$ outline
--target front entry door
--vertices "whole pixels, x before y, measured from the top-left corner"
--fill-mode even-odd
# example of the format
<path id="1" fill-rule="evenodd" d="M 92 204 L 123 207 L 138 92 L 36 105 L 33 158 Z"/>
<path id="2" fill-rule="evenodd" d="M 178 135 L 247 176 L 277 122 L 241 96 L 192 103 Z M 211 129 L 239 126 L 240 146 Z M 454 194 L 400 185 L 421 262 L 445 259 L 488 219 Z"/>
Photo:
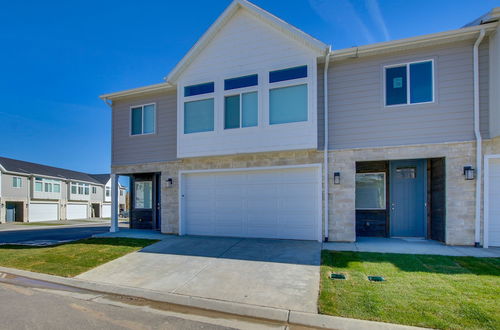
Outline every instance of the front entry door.
<path id="1" fill-rule="evenodd" d="M 159 214 L 161 210 L 159 208 L 159 193 L 160 175 L 151 173 L 152 174 L 137 174 L 132 177 L 131 182 L 131 203 L 130 228 L 135 229 L 159 229 Z"/>
<path id="2" fill-rule="evenodd" d="M 390 193 L 391 199 L 390 220 L 391 236 L 404 237 L 426 237 L 426 227 L 426 160 L 403 160 L 399 161 L 390 161 Z"/>

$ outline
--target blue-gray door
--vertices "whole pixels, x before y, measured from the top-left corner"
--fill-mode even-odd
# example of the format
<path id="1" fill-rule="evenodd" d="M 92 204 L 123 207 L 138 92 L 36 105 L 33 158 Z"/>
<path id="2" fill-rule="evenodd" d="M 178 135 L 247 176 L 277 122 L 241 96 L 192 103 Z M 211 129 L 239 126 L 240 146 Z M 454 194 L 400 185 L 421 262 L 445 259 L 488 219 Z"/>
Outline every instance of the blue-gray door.
<path id="1" fill-rule="evenodd" d="M 391 236 L 406 237 L 426 237 L 426 231 L 426 160 L 403 160 L 399 161 L 390 161 L 390 197 L 391 201 L 390 206 L 390 220 Z"/>
<path id="2" fill-rule="evenodd" d="M 16 205 L 13 203 L 6 203 L 6 222 L 14 222 L 16 218 Z"/>

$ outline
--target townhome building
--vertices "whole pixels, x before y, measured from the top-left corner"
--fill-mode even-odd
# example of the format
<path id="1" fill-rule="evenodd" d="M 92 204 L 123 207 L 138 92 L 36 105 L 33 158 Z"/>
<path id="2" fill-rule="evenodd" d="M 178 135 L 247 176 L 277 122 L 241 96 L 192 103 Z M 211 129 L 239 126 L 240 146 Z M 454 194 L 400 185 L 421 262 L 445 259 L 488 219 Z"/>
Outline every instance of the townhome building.
<path id="1" fill-rule="evenodd" d="M 7 158 L 0 156 L 0 223 L 7 222 L 33 222 L 57 220 L 67 220 L 106 217 L 111 217 L 110 182 L 110 174 L 95 175 Z M 126 187 L 119 185 L 119 189 L 121 197 L 120 201 L 125 204 Z"/>
<path id="2" fill-rule="evenodd" d="M 500 242 L 500 53 L 499 8 L 456 30 L 351 48 L 336 50 L 247 1 L 235 0 L 221 15 L 161 83 L 100 96 L 112 108 L 112 183 L 117 185 L 119 176 L 130 176 L 130 226 L 181 235 L 206 235 L 353 242 L 360 236 L 401 237 L 432 239 L 453 245 L 499 246 Z M 112 230 L 118 230 L 114 213 Z"/>

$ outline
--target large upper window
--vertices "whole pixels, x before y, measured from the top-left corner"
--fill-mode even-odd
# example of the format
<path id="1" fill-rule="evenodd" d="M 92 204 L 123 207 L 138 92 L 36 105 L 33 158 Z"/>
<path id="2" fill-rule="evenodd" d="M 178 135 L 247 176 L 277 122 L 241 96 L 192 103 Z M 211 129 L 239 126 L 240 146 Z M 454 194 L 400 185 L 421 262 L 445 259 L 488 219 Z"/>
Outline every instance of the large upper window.
<path id="1" fill-rule="evenodd" d="M 71 183 L 71 194 L 85 195 L 89 195 L 89 189 L 90 185 L 89 184 L 79 183 Z"/>
<path id="2" fill-rule="evenodd" d="M 212 131 L 214 130 L 214 98 L 207 99 L 194 101 L 184 102 L 184 134 L 192 133 Z"/>
<path id="3" fill-rule="evenodd" d="M 148 105 L 144 105 L 131 108 L 131 135 L 151 134 L 155 132 L 155 104 L 150 104 Z"/>
<path id="4" fill-rule="evenodd" d="M 359 210 L 379 210 L 386 209 L 386 186 L 385 173 L 381 172 L 379 173 L 360 173 L 356 174 L 355 207 Z"/>
<path id="5" fill-rule="evenodd" d="M 258 92 L 249 92 L 225 97 L 224 129 L 258 126 Z"/>
<path id="6" fill-rule="evenodd" d="M 37 192 L 56 193 L 60 193 L 61 191 L 61 182 L 58 180 L 46 179 L 48 178 L 35 177 L 35 191 Z"/>
<path id="7" fill-rule="evenodd" d="M 20 177 L 13 177 L 12 180 L 12 187 L 17 188 L 21 188 L 22 186 L 22 178 Z"/>
<path id="8" fill-rule="evenodd" d="M 400 65 L 387 67 L 385 69 L 385 106 L 398 105 L 425 103 L 434 101 L 434 93 L 433 60 L 409 63 Z"/>
<path id="9" fill-rule="evenodd" d="M 270 124 L 278 124 L 295 122 L 308 121 L 308 97 L 307 84 L 293 86 L 271 89 L 269 92 L 269 112 Z"/>

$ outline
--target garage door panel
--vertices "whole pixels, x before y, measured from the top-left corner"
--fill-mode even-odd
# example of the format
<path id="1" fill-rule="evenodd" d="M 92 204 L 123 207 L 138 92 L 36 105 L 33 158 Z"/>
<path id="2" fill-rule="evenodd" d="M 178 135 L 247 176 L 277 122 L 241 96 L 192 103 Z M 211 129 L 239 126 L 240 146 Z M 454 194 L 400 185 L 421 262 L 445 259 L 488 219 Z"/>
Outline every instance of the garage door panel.
<path id="1" fill-rule="evenodd" d="M 111 217 L 111 205 L 102 205 L 102 217 L 107 218 Z"/>
<path id="2" fill-rule="evenodd" d="M 67 204 L 67 219 L 85 219 L 89 216 L 87 214 L 88 208 L 86 204 Z"/>
<path id="3" fill-rule="evenodd" d="M 29 222 L 49 221 L 54 220 L 59 220 L 58 213 L 58 208 L 59 208 L 57 203 L 31 203 L 29 206 Z"/>
<path id="4" fill-rule="evenodd" d="M 185 175 L 183 208 L 184 212 L 185 233 L 195 235 L 208 235 L 250 237 L 305 239 L 311 240 L 318 239 L 318 208 L 320 183 L 318 181 L 319 168 L 302 168 L 296 169 L 256 170 L 244 171 L 190 174 Z M 210 181 L 212 185 L 208 187 Z"/>

